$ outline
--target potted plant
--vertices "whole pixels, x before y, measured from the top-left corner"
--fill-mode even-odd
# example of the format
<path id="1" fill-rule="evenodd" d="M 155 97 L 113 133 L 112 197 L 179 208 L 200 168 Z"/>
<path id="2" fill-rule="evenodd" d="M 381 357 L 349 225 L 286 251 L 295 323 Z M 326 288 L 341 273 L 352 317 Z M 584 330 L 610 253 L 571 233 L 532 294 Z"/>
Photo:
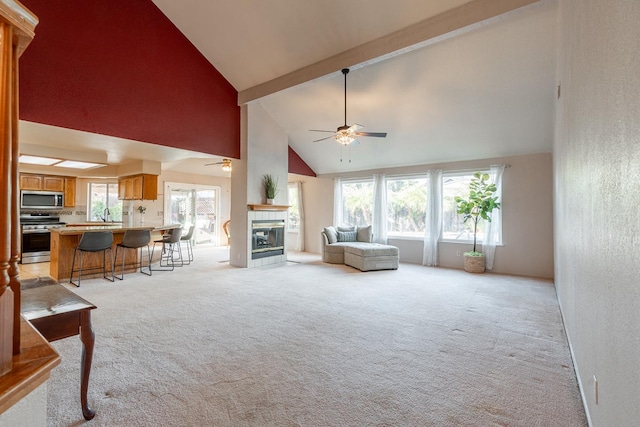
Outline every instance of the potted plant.
<path id="1" fill-rule="evenodd" d="M 278 180 L 274 178 L 271 174 L 265 174 L 262 180 L 265 191 L 266 198 L 267 200 L 267 204 L 272 205 L 277 194 L 278 190 L 277 186 L 278 184 Z"/>
<path id="2" fill-rule="evenodd" d="M 481 273 L 485 271 L 485 254 L 476 250 L 477 242 L 477 232 L 478 222 L 481 218 L 487 221 L 491 222 L 490 213 L 495 209 L 500 209 L 500 203 L 497 202 L 498 196 L 495 195 L 496 189 L 496 184 L 488 182 L 490 174 L 475 172 L 469 186 L 469 194 L 465 199 L 456 195 L 455 200 L 457 207 L 457 213 L 463 215 L 464 222 L 471 220 L 473 221 L 473 250 L 464 253 L 464 267 L 465 271 L 475 273 Z"/>

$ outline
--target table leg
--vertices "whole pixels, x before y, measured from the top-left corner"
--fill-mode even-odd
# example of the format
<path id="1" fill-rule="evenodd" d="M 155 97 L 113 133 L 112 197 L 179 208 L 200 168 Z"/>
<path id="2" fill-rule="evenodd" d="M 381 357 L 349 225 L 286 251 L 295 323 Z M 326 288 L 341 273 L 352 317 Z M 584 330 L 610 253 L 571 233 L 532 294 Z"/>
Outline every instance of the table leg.
<path id="1" fill-rule="evenodd" d="M 80 313 L 80 338 L 83 345 L 81 367 L 81 402 L 83 415 L 86 420 L 90 420 L 94 418 L 95 414 L 95 410 L 91 409 L 88 404 L 87 395 L 94 345 L 95 335 L 91 325 L 91 315 L 90 310 L 85 310 Z"/>

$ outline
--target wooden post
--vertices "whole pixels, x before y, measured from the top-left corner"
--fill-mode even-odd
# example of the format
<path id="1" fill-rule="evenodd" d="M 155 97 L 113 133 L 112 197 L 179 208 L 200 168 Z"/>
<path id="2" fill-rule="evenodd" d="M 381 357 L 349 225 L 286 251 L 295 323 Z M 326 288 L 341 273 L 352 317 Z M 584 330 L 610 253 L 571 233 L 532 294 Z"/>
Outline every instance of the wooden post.
<path id="1" fill-rule="evenodd" d="M 13 93 L 12 100 L 11 120 L 12 132 L 11 155 L 12 160 L 11 165 L 11 253 L 9 264 L 9 268 L 10 286 L 14 294 L 13 354 L 16 355 L 20 353 L 20 325 L 21 295 L 20 288 L 21 284 L 19 276 L 20 271 L 18 263 L 19 263 L 21 247 L 21 231 L 19 221 L 20 192 L 19 185 L 19 154 L 18 121 L 19 123 L 18 94 L 19 83 L 18 76 L 18 53 L 17 48 L 14 44 L 12 51 L 12 89 Z"/>
<path id="2" fill-rule="evenodd" d="M 11 253 L 11 235 L 12 185 L 11 181 L 12 129 L 11 111 L 12 85 L 12 29 L 10 25 L 0 21 L 0 376 L 11 371 L 13 354 L 14 314 L 14 293 L 10 286 L 10 278 L 8 272 Z"/>

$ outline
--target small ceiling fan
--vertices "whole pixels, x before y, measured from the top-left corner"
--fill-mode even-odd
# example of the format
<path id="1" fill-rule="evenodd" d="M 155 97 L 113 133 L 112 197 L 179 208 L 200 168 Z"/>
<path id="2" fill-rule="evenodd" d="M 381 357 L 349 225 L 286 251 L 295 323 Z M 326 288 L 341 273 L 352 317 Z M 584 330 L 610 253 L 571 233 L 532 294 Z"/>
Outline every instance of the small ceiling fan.
<path id="1" fill-rule="evenodd" d="M 205 166 L 214 165 L 222 165 L 222 170 L 226 172 L 230 172 L 232 168 L 231 165 L 231 159 L 224 158 L 222 161 L 218 162 L 205 164 Z"/>
<path id="2" fill-rule="evenodd" d="M 345 117 L 344 125 L 338 127 L 336 131 L 320 130 L 309 130 L 315 132 L 328 132 L 333 133 L 333 135 L 313 141 L 313 142 L 317 142 L 333 138 L 339 143 L 346 147 L 347 146 L 354 146 L 360 143 L 356 138 L 360 136 L 373 137 L 379 137 L 384 138 L 388 134 L 385 132 L 361 132 L 358 130 L 364 127 L 358 124 L 351 125 L 347 125 L 347 75 L 350 69 L 346 68 L 341 70 L 344 76 L 344 119 Z"/>

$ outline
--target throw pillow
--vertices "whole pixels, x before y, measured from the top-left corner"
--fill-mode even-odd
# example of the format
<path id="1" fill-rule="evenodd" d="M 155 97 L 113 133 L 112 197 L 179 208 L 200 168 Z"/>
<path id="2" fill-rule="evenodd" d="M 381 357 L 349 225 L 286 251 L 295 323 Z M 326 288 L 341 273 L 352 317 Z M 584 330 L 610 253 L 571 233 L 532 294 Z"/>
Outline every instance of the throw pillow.
<path id="1" fill-rule="evenodd" d="M 358 227 L 357 230 L 357 237 L 356 237 L 358 242 L 371 242 L 372 240 L 372 229 L 371 225 L 363 227 Z"/>
<path id="2" fill-rule="evenodd" d="M 348 231 L 344 232 L 342 231 L 338 231 L 337 234 L 337 238 L 338 242 L 355 242 L 356 240 L 357 232 L 355 231 Z"/>
<path id="3" fill-rule="evenodd" d="M 324 231 L 327 237 L 329 244 L 332 244 L 337 242 L 337 234 L 336 230 L 333 226 L 329 226 L 324 228 Z"/>
<path id="4" fill-rule="evenodd" d="M 356 227 L 354 226 L 338 226 L 337 229 L 337 231 L 346 232 L 356 231 Z"/>

